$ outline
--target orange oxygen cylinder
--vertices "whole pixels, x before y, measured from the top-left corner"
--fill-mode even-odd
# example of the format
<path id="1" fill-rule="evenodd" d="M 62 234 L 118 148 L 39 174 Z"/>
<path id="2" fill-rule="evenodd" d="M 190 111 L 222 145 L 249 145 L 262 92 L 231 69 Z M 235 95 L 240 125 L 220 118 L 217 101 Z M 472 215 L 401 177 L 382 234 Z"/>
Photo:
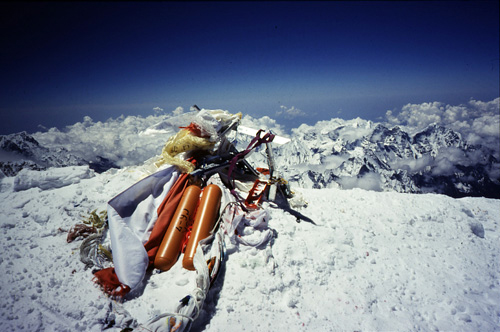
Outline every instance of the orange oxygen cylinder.
<path id="1" fill-rule="evenodd" d="M 193 261 L 198 242 L 209 236 L 210 232 L 213 228 L 219 211 L 222 193 L 220 188 L 216 184 L 211 184 L 204 188 L 200 202 L 197 210 L 190 237 L 185 250 L 183 261 L 183 268 L 190 270 L 195 270 Z"/>
<path id="2" fill-rule="evenodd" d="M 183 240 L 189 224 L 192 219 L 200 197 L 201 189 L 195 185 L 191 185 L 185 190 L 171 221 L 155 257 L 154 264 L 155 267 L 163 271 L 169 270 L 176 262 L 180 253 Z"/>

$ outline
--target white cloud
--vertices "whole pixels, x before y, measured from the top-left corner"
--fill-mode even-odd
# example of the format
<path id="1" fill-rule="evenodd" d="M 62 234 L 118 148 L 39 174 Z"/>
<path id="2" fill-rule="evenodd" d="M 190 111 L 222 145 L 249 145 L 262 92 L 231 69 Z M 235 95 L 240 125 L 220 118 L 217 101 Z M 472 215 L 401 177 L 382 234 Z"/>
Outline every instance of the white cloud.
<path id="1" fill-rule="evenodd" d="M 178 107 L 174 110 L 172 112 L 173 115 L 176 116 L 182 115 L 184 112 L 184 111 L 183 107 L 180 106 Z"/>
<path id="2" fill-rule="evenodd" d="M 412 104 L 408 104 L 403 107 L 400 113 L 396 116 L 394 116 L 392 111 L 386 111 L 386 117 L 389 122 L 396 125 L 405 125 L 413 127 L 424 128 L 430 124 L 435 123 L 442 123 L 442 116 L 445 110 L 443 104 L 439 102 L 431 102 L 433 103 Z"/>
<path id="3" fill-rule="evenodd" d="M 425 155 L 420 158 L 414 159 L 397 159 L 394 163 L 390 164 L 393 169 L 400 169 L 407 170 L 413 173 L 422 171 L 428 166 L 432 163 L 432 157 L 429 155 Z"/>
<path id="4" fill-rule="evenodd" d="M 339 178 L 338 182 L 341 184 L 342 188 L 347 189 L 360 188 L 360 189 L 376 191 L 382 191 L 382 185 L 380 175 L 375 173 L 367 173 L 361 177 L 352 176 L 346 176 Z"/>
<path id="5" fill-rule="evenodd" d="M 500 131 L 500 97 L 488 102 L 479 101 L 471 99 L 468 103 L 456 106 L 448 105 L 439 102 L 435 102 L 418 104 L 408 104 L 402 107 L 401 111 L 396 114 L 392 111 L 386 111 L 386 120 L 393 125 L 401 125 L 411 127 L 415 130 L 422 130 L 431 124 L 436 123 L 461 133 L 463 137 L 473 144 L 479 144 L 487 146 L 495 151 L 499 151 Z"/>
<path id="6" fill-rule="evenodd" d="M 156 116 L 160 116 L 166 114 L 166 113 L 163 108 L 157 106 L 153 108 L 154 114 Z M 172 115 L 175 116 L 183 115 L 184 111 L 183 107 L 179 106 L 173 110 L 172 111 Z"/>
<path id="7" fill-rule="evenodd" d="M 163 113 L 164 110 L 162 108 L 158 107 L 154 107 L 153 110 L 155 115 L 159 115 L 159 114 Z"/>
<path id="8" fill-rule="evenodd" d="M 477 101 L 472 99 L 465 105 L 451 106 L 453 105 L 446 105 L 440 102 L 436 102 L 417 104 L 408 104 L 402 107 L 401 111 L 395 115 L 393 111 L 386 111 L 386 118 L 389 123 L 396 125 L 404 125 L 417 128 L 422 129 L 433 123 L 437 123 L 455 130 L 460 129 L 471 128 L 474 122 L 478 121 L 475 130 L 484 131 L 491 135 L 493 134 L 499 136 L 498 126 L 492 130 L 499 122 L 500 116 L 499 106 L 500 98 L 488 102 Z M 487 125 L 487 129 L 480 129 L 482 125 Z"/>
<path id="9" fill-rule="evenodd" d="M 452 147 L 447 147 L 449 148 L 442 149 L 433 161 L 432 170 L 432 174 L 437 175 L 442 175 L 446 176 L 451 175 L 457 171 L 456 167 L 455 165 L 459 164 L 465 166 L 471 163 L 471 160 L 465 155 L 461 149 L 456 148 Z"/>
<path id="10" fill-rule="evenodd" d="M 283 105 L 279 108 L 282 109 L 275 114 L 278 116 L 282 116 L 288 119 L 292 119 L 294 118 L 306 116 L 306 113 L 303 111 L 293 106 L 290 108 L 289 108 L 286 106 Z"/>
<path id="11" fill-rule="evenodd" d="M 260 118 L 254 118 L 249 115 L 244 115 L 241 124 L 248 127 L 256 129 L 261 129 L 267 131 L 271 130 L 275 134 L 283 136 L 286 136 L 284 128 L 273 119 L 268 116 L 264 116 Z"/>
<path id="12" fill-rule="evenodd" d="M 160 153 L 166 141 L 178 128 L 172 125 L 164 129 L 164 133 L 154 136 L 141 136 L 139 133 L 165 119 L 165 115 L 158 116 L 152 115 L 147 117 L 135 116 L 120 117 L 102 122 L 95 122 L 86 115 L 82 121 L 66 127 L 61 130 L 52 128 L 45 132 L 34 133 L 33 136 L 43 145 L 48 145 L 65 148 L 72 153 L 82 157 L 90 161 L 96 156 L 107 158 L 115 162 L 120 166 L 125 166 L 139 164 Z"/>
<path id="13" fill-rule="evenodd" d="M 177 107 L 175 110 L 158 115 L 151 115 L 146 117 L 138 116 L 122 116 L 104 121 L 95 121 L 86 115 L 82 121 L 61 129 L 51 128 L 47 131 L 32 134 L 43 146 L 62 147 L 74 154 L 91 161 L 96 155 L 112 160 L 120 167 L 140 164 L 152 157 L 160 154 L 163 147 L 167 140 L 178 131 L 180 126 L 187 126 L 192 120 L 192 116 L 181 107 Z M 247 115 L 243 119 L 242 124 L 257 129 L 272 130 L 276 135 L 286 136 L 282 127 L 273 119 L 267 116 L 255 119 Z M 148 129 L 153 129 L 155 135 L 140 135 Z"/>

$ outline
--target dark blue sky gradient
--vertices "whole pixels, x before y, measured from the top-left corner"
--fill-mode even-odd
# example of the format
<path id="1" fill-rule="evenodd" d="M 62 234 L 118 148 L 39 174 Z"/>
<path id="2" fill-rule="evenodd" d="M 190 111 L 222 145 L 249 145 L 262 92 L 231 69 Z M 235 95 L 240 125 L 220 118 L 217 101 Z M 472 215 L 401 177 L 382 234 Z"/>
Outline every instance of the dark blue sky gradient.
<path id="1" fill-rule="evenodd" d="M 24 130 L 35 132 L 38 125 L 62 127 L 82 120 L 86 114 L 99 121 L 122 115 L 150 115 L 156 105 L 169 112 L 180 105 L 187 110 L 193 104 L 208 108 L 223 108 L 235 113 L 240 111 L 255 116 L 268 115 L 291 127 L 333 117 L 379 119 L 390 109 L 398 111 L 404 104 L 438 101 L 453 104 L 465 103 L 471 98 L 488 101 L 499 96 L 499 6 L 497 1 L 345 2 L 135 2 L 1 3 L 0 8 L 0 71 L 0 135 Z M 298 108 L 308 115 L 289 120 L 276 115 L 282 105 Z"/>

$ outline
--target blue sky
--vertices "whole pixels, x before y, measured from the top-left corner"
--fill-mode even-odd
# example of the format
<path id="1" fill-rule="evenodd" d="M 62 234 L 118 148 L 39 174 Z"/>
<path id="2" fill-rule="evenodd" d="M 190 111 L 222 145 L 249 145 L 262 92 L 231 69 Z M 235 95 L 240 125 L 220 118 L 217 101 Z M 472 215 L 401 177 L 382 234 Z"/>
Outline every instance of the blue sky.
<path id="1" fill-rule="evenodd" d="M 290 127 L 333 117 L 380 120 L 387 110 L 399 111 L 404 104 L 438 101 L 451 104 L 466 103 L 470 98 L 489 101 L 499 96 L 499 6 L 497 1 L 339 2 L 131 2 L 1 3 L 0 8 L 0 116 L 0 135 L 24 130 L 34 133 L 40 125 L 61 128 L 79 121 L 86 115 L 101 121 L 123 115 L 151 115 L 155 106 L 170 111 L 181 105 L 186 111 L 193 104 L 208 108 L 220 108 L 257 116 L 268 115 Z M 288 116 L 283 110 L 295 110 Z"/>

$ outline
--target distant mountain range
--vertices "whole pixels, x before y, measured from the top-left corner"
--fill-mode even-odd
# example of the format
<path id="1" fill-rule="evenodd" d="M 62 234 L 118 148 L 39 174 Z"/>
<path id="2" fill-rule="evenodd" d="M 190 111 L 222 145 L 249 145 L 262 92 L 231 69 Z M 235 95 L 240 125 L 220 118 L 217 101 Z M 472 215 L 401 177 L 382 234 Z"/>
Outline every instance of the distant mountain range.
<path id="1" fill-rule="evenodd" d="M 283 171 L 284 177 L 294 184 L 303 187 L 315 188 L 338 187 L 351 188 L 358 187 L 366 189 L 392 191 L 408 193 L 438 193 L 454 197 L 477 196 L 500 198 L 499 160 L 494 157 L 495 152 L 484 146 L 468 144 L 459 133 L 435 124 L 428 127 L 424 130 L 411 135 L 397 126 L 391 128 L 364 120 L 356 119 L 351 121 L 335 120 L 319 122 L 314 126 L 302 126 L 294 130 L 292 142 L 273 149 L 278 167 Z"/>
<path id="2" fill-rule="evenodd" d="M 291 142 L 281 146 L 273 145 L 276 165 L 285 179 L 293 186 L 309 188 L 341 187 L 346 189 L 355 188 L 383 191 L 394 191 L 408 193 L 438 193 L 454 197 L 481 196 L 492 198 L 500 198 L 500 162 L 495 156 L 499 153 L 485 146 L 469 144 L 459 133 L 447 128 L 434 124 L 421 131 L 411 133 L 398 126 L 391 127 L 378 123 L 359 119 L 349 120 L 333 119 L 319 122 L 314 126 L 303 125 L 293 130 Z M 88 165 L 97 172 L 103 172 L 110 168 L 118 168 L 119 160 L 112 160 L 96 155 L 91 158 L 83 157 L 60 146 L 43 146 L 31 135 L 25 132 L 0 137 L 0 176 L 14 176 L 22 169 L 42 170 L 47 168 L 80 165 Z M 264 153 L 254 153 L 249 160 L 261 164 L 266 162 Z M 248 137 L 238 137 L 237 148 L 244 148 L 249 140 Z M 165 131 L 170 132 L 176 129 L 168 127 Z M 155 125 L 154 130 L 164 130 Z"/>
<path id="3" fill-rule="evenodd" d="M 97 156 L 90 160 L 86 160 L 81 157 L 69 152 L 68 150 L 62 147 L 57 147 L 43 146 L 31 135 L 25 132 L 22 132 L 8 135 L 0 136 L 0 171 L 5 176 L 15 176 L 21 169 L 44 170 L 50 167 L 56 167 L 88 165 L 97 172 L 102 172 L 112 167 L 116 167 L 113 162 L 104 158 Z"/>

